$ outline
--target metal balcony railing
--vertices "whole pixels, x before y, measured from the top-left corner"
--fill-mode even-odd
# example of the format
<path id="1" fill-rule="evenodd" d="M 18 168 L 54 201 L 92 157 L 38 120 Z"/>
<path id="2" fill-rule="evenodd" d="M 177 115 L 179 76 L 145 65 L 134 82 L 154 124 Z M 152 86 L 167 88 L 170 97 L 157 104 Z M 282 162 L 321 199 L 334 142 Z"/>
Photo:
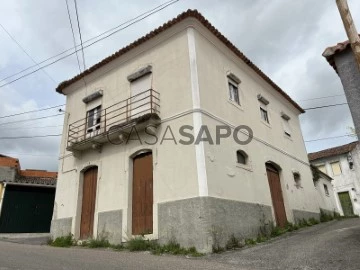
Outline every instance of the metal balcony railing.
<path id="1" fill-rule="evenodd" d="M 156 91 L 152 89 L 149 89 L 120 102 L 114 104 L 104 109 L 101 109 L 91 116 L 93 121 L 90 125 L 89 121 L 90 117 L 88 112 L 86 117 L 70 124 L 68 132 L 68 139 L 67 146 L 70 147 L 75 144 L 102 135 L 112 127 L 124 125 L 131 122 L 134 122 L 141 117 L 148 115 L 160 114 L 159 107 L 160 109 L 160 94 Z"/>

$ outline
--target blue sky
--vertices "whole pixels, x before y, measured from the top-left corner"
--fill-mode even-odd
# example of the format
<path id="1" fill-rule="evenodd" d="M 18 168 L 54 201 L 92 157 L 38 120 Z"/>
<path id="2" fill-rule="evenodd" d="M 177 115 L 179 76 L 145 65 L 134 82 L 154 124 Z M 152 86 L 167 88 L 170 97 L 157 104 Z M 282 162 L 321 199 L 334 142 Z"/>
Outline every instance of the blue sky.
<path id="1" fill-rule="evenodd" d="M 274 0 L 270 1 L 260 0 L 200 0 L 196 1 L 180 0 L 179 2 L 140 22 L 85 50 L 87 68 L 189 8 L 196 8 L 217 28 L 296 101 L 304 108 L 346 102 L 344 95 L 325 99 L 307 100 L 313 98 L 343 94 L 343 89 L 339 78 L 321 55 L 325 47 L 347 39 L 336 5 L 334 0 L 315 1 L 311 0 Z M 65 0 L 53 1 L 35 0 L 33 1 L 3 1 L 0 5 L 0 22 L 37 62 L 41 61 L 73 46 L 72 36 L 67 14 Z M 0 116 L 12 114 L 65 103 L 65 97 L 55 92 L 56 86 L 62 81 L 79 73 L 76 58 L 74 55 L 45 69 L 9 85 L 0 88 Z M 114 0 L 102 1 L 78 0 L 79 14 L 83 40 L 91 38 L 166 1 L 120 1 Z M 19 158 L 23 168 L 31 168 L 57 170 L 60 136 L 47 138 L 7 140 L 0 139 L 0 153 L 7 154 Z M 343 135 L 349 133 L 348 127 L 353 125 L 348 106 L 338 106 L 333 108 L 309 111 L 301 116 L 301 121 L 304 139 L 308 140 Z M 0 137 L 9 136 L 27 136 L 49 134 L 61 134 L 62 116 L 21 123 L 8 123 L 20 120 L 57 114 L 57 109 L 7 118 L 0 118 Z M 34 64 L 0 27 L 0 80 Z M 306 144 L 308 151 L 315 151 L 353 141 L 350 136 L 337 139 L 323 140 Z M 360 1 L 348 0 L 355 22 L 360 30 Z M 69 0 L 73 24 L 76 20 L 73 0 Z M 77 43 L 80 38 L 75 27 Z"/>

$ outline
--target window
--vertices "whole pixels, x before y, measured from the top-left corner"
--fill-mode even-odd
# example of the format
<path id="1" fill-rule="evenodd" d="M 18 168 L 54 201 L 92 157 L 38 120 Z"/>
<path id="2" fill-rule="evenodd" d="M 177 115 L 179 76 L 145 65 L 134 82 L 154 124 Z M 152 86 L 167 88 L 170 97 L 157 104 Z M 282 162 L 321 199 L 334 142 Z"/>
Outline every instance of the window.
<path id="1" fill-rule="evenodd" d="M 283 119 L 283 122 L 284 132 L 287 137 L 291 137 L 291 131 L 290 127 L 289 120 Z"/>
<path id="2" fill-rule="evenodd" d="M 329 196 L 329 192 L 328 187 L 325 183 L 324 186 L 324 190 L 326 195 Z"/>
<path id="3" fill-rule="evenodd" d="M 248 160 L 248 156 L 244 151 L 240 150 L 239 149 L 236 153 L 237 157 L 237 163 L 240 164 L 246 165 Z"/>
<path id="4" fill-rule="evenodd" d="M 325 165 L 320 165 L 316 167 L 322 172 L 326 174 L 327 174 Z"/>
<path id="5" fill-rule="evenodd" d="M 267 110 L 262 107 L 260 107 L 261 117 L 261 118 L 264 122 L 269 123 L 269 119 Z"/>
<path id="6" fill-rule="evenodd" d="M 294 172 L 293 175 L 296 188 L 301 188 L 301 180 L 300 173 L 296 172 Z"/>
<path id="7" fill-rule="evenodd" d="M 339 175 L 342 173 L 340 165 L 340 164 L 338 161 L 336 162 L 331 163 L 331 165 L 332 171 L 334 176 Z"/>
<path id="8" fill-rule="evenodd" d="M 95 108 L 88 111 L 87 114 L 87 133 L 90 134 L 95 131 L 100 129 L 101 115 L 101 111 L 100 113 L 101 106 L 99 106 Z"/>
<path id="9" fill-rule="evenodd" d="M 232 80 L 230 79 L 228 79 L 229 95 L 230 100 L 240 105 L 240 100 L 239 95 L 238 84 Z"/>

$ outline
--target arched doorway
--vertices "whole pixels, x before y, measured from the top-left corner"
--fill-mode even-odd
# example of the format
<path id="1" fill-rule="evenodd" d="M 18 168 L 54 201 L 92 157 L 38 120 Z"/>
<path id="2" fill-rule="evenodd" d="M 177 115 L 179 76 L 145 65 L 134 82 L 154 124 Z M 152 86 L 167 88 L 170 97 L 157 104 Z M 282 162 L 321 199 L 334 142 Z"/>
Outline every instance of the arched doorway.
<path id="1" fill-rule="evenodd" d="M 275 216 L 277 226 L 284 227 L 286 226 L 287 220 L 282 191 L 281 186 L 279 170 L 274 164 L 270 163 L 266 163 L 266 168 L 267 174 L 270 190 Z"/>
<path id="2" fill-rule="evenodd" d="M 133 158 L 133 178 L 132 211 L 132 234 L 135 235 L 145 234 L 149 234 L 153 233 L 153 163 L 152 152 L 146 152 L 138 155 Z"/>
<path id="3" fill-rule="evenodd" d="M 97 187 L 97 183 L 98 167 L 89 167 L 83 174 L 82 208 L 81 212 L 80 235 L 80 239 L 85 239 L 89 238 L 93 236 L 94 217 L 95 211 L 96 193 Z"/>

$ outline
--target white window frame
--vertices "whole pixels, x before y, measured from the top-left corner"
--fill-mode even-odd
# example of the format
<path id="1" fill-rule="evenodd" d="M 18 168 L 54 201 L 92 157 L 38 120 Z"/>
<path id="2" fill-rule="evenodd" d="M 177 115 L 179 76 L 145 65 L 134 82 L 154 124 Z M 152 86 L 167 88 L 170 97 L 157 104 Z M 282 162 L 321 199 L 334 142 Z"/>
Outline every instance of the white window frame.
<path id="1" fill-rule="evenodd" d="M 240 95 L 239 87 L 239 83 L 237 83 L 233 80 L 228 77 L 228 90 L 229 100 L 234 103 L 240 106 L 241 106 Z M 233 91 L 236 91 L 236 95 L 235 95 Z M 236 97 L 237 95 L 237 99 L 236 101 Z"/>
<path id="2" fill-rule="evenodd" d="M 287 120 L 283 118 L 282 117 L 283 121 L 284 135 L 290 138 L 292 137 L 292 132 L 290 124 L 290 120 Z"/>
<path id="3" fill-rule="evenodd" d="M 270 125 L 270 121 L 269 112 L 267 108 L 267 106 L 261 104 L 260 107 L 260 114 L 261 122 L 262 120 L 265 124 Z M 263 110 L 266 114 L 264 115 L 266 115 L 266 119 L 263 118 Z"/>
<path id="4" fill-rule="evenodd" d="M 330 162 L 331 171 L 333 176 L 337 176 L 342 175 L 343 172 L 340 160 L 336 161 L 334 161 Z M 340 174 L 334 174 L 334 171 L 332 165 L 333 164 L 335 163 L 338 163 L 339 164 Z"/>
<path id="5" fill-rule="evenodd" d="M 87 111 L 86 116 L 86 138 L 92 137 L 97 135 L 100 134 L 101 126 L 101 105 L 98 106 Z M 92 122 L 92 123 L 89 122 L 93 121 Z"/>

